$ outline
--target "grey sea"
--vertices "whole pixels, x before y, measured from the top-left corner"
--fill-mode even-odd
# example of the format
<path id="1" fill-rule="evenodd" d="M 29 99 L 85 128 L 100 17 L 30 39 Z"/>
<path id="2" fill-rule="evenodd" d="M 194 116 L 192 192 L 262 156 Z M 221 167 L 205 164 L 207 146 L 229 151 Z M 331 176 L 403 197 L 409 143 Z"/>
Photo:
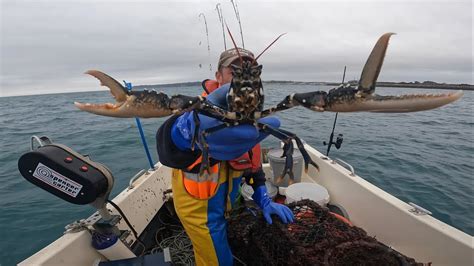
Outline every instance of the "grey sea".
<path id="1" fill-rule="evenodd" d="M 98 116 L 76 110 L 72 102 L 105 102 L 112 101 L 111 95 L 105 91 L 0 98 L 0 266 L 13 265 L 33 254 L 62 235 L 66 224 L 85 217 L 94 212 L 91 207 L 74 205 L 61 200 L 26 181 L 19 173 L 17 165 L 18 158 L 30 149 L 31 135 L 48 136 L 56 142 L 67 145 L 84 154 L 89 154 L 93 160 L 104 163 L 115 174 L 116 182 L 112 197 L 124 189 L 133 175 L 148 166 L 145 154 L 134 119 L 121 119 Z M 330 156 L 340 158 L 353 165 L 358 175 L 406 202 L 413 202 L 431 211 L 436 218 L 469 234 L 474 235 L 473 188 L 473 107 L 474 93 L 468 91 L 459 101 L 439 109 L 416 113 L 394 114 L 359 113 L 339 114 L 335 132 L 344 134 L 344 143 L 339 151 L 333 147 Z M 323 143 L 329 139 L 335 115 L 334 113 L 316 113 L 299 107 L 277 114 L 282 123 L 282 128 L 295 132 L 311 145 L 322 151 L 327 150 Z M 299 85 L 265 84 L 267 105 L 274 104 L 290 93 L 330 88 Z M 157 129 L 166 118 L 154 119 L 141 119 L 153 160 L 157 161 L 155 134 Z M 441 90 L 390 88 L 379 88 L 377 92 L 382 95 L 412 93 L 437 93 Z M 173 86 L 162 89 L 169 94 L 181 93 L 189 95 L 200 95 L 200 87 Z M 268 138 L 262 144 L 267 147 L 279 145 L 276 139 Z"/>

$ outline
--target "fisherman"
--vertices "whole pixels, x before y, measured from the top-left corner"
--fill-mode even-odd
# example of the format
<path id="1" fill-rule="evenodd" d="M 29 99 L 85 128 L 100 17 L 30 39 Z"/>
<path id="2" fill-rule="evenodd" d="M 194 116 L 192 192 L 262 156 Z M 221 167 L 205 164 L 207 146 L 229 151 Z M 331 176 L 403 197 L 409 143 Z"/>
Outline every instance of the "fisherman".
<path id="1" fill-rule="evenodd" d="M 192 242 L 197 265 L 233 265 L 233 257 L 227 239 L 227 223 L 225 217 L 226 212 L 230 210 L 238 194 L 243 176 L 246 183 L 253 187 L 254 191 L 252 198 L 261 209 L 267 222 L 272 223 L 271 214 L 275 214 L 285 223 L 293 222 L 293 215 L 290 209 L 284 205 L 273 202 L 267 194 L 265 183 L 265 175 L 261 167 L 259 142 L 269 135 L 259 131 L 252 125 L 241 125 L 222 129 L 207 136 L 207 141 L 209 145 L 210 165 L 210 174 L 204 174 L 200 176 L 201 151 L 196 144 L 196 149 L 192 150 L 191 145 L 195 124 L 192 111 L 178 116 L 174 116 L 167 120 L 159 129 L 157 133 L 157 148 L 160 160 L 163 165 L 173 168 L 172 173 L 172 185 L 174 205 L 179 218 Z M 230 87 L 232 76 L 231 64 L 240 64 L 239 56 L 235 48 L 224 51 L 220 56 L 218 64 L 218 69 L 215 74 L 216 81 L 204 81 L 203 85 L 208 95 L 205 99 L 227 110 L 226 95 Z M 200 130 L 204 130 L 220 124 L 219 120 L 199 114 Z M 276 128 L 280 126 L 280 121 L 273 117 L 266 117 L 258 121 Z M 238 48 L 243 60 L 254 60 L 253 53 L 242 48 Z M 251 168 L 244 175 L 244 169 Z"/>

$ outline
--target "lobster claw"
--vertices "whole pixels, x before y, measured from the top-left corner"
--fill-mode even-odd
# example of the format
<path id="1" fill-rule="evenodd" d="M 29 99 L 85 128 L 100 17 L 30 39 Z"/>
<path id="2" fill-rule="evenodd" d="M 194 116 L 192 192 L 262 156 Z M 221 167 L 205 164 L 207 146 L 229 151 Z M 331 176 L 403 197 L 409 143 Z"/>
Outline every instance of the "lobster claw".
<path id="1" fill-rule="evenodd" d="M 117 81 L 108 75 L 98 70 L 90 70 L 85 73 L 98 79 L 102 86 L 108 87 L 116 101 L 115 103 L 96 104 L 75 102 L 75 106 L 81 110 L 96 114 L 105 116 L 126 118 L 133 117 L 151 118 L 152 117 L 164 117 L 173 114 L 179 114 L 198 105 L 203 98 L 197 97 L 192 97 L 181 95 L 177 95 L 170 97 L 162 92 L 151 91 L 147 90 L 143 91 L 129 91 L 125 88 Z"/>
<path id="2" fill-rule="evenodd" d="M 383 64 L 390 37 L 396 33 L 385 33 L 379 38 L 367 60 L 362 71 L 359 81 L 358 89 L 360 93 L 371 94 L 375 91 L 375 86 L 381 69 Z"/>
<path id="3" fill-rule="evenodd" d="M 374 94 L 377 80 L 382 67 L 390 38 L 394 33 L 385 33 L 379 38 L 367 60 L 362 71 L 358 86 L 355 92 L 355 96 L 353 108 L 357 111 L 384 112 L 413 112 L 434 109 L 455 101 L 463 96 L 463 92 L 459 91 L 443 94 L 418 94 L 395 96 L 382 96 Z M 338 107 L 334 106 L 335 107 L 327 109 L 333 112 Z M 342 88 L 342 91 L 349 91 L 346 89 Z M 339 94 L 335 90 L 333 94 Z M 328 95 L 329 98 L 334 95 Z"/>
<path id="4" fill-rule="evenodd" d="M 278 110 L 282 110 L 292 106 L 301 105 L 314 111 L 349 112 L 358 112 L 362 111 L 371 112 L 383 112 L 390 113 L 413 112 L 434 109 L 455 101 L 463 96 L 463 91 L 458 91 L 449 93 L 433 94 L 418 94 L 394 96 L 383 96 L 375 94 L 376 82 L 383 64 L 390 37 L 395 33 L 386 33 L 379 38 L 370 54 L 362 71 L 360 79 L 356 89 L 348 84 L 344 84 L 328 92 L 318 91 L 303 93 L 298 93 L 288 96 L 289 98 L 279 104 Z"/>

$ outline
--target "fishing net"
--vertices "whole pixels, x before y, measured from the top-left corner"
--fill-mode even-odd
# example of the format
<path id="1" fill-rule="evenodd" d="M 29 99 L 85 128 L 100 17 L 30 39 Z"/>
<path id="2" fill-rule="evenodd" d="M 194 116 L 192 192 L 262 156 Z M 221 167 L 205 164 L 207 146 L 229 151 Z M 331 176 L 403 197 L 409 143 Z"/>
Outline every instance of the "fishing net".
<path id="1" fill-rule="evenodd" d="M 363 229 L 350 225 L 313 201 L 304 200 L 288 205 L 294 214 L 295 222 L 291 224 L 282 224 L 278 218 L 274 217 L 272 225 L 267 224 L 260 212 L 250 211 L 245 207 L 234 210 L 230 217 L 228 227 L 228 240 L 233 252 L 234 256 L 247 265 L 423 265 L 416 263 L 414 259 L 407 257 L 384 245 L 372 237 L 368 236 Z"/>

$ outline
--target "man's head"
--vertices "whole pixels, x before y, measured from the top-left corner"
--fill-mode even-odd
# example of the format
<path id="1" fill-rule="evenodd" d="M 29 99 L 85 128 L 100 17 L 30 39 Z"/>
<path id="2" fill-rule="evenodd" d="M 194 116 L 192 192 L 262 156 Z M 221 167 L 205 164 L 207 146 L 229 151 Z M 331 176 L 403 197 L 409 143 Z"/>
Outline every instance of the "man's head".
<path id="1" fill-rule="evenodd" d="M 238 47 L 238 51 L 234 48 L 225 51 L 221 54 L 218 65 L 218 70 L 216 73 L 216 79 L 220 85 L 232 82 L 232 83 L 226 96 L 228 107 L 228 111 L 233 112 L 238 112 L 242 117 L 247 118 L 253 117 L 255 111 L 261 111 L 263 108 L 263 90 L 260 77 L 262 66 L 257 64 L 254 56 L 252 52 Z"/>
<path id="2" fill-rule="evenodd" d="M 235 64 L 240 65 L 240 61 L 239 56 L 236 49 L 232 48 L 221 53 L 218 64 L 218 69 L 216 73 L 216 79 L 221 85 L 228 83 L 232 80 L 232 71 L 230 67 L 231 64 Z M 254 54 L 248 50 L 241 48 L 237 48 L 243 60 L 254 60 Z"/>

